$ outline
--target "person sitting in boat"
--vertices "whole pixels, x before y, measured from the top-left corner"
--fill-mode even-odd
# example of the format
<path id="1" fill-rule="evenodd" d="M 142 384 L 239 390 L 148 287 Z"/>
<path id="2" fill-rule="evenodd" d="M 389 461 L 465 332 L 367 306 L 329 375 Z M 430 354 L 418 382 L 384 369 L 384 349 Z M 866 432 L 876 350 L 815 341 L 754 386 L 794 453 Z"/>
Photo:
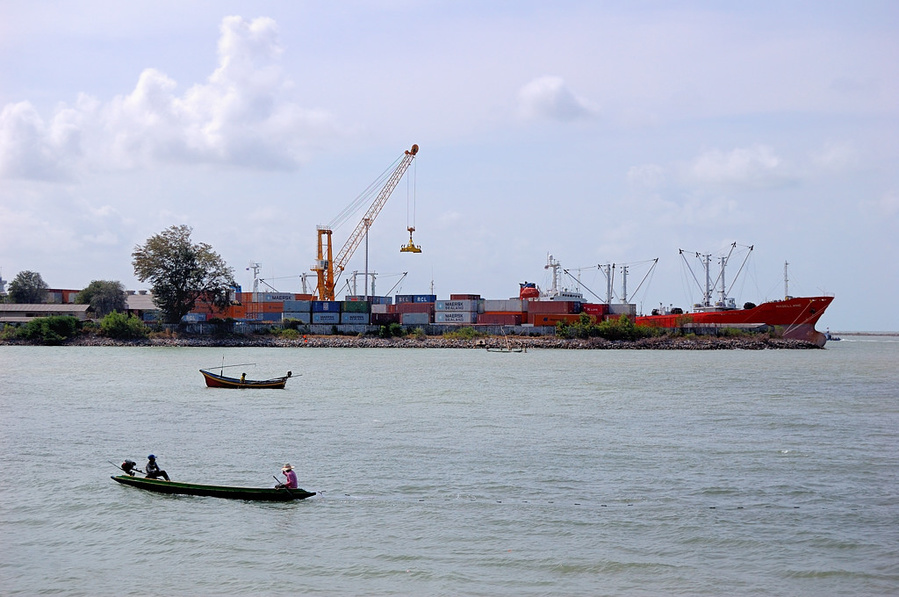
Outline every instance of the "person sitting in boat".
<path id="1" fill-rule="evenodd" d="M 282 473 L 286 479 L 285 483 L 281 483 L 276 487 L 281 488 L 295 489 L 298 488 L 298 483 L 297 476 L 289 462 L 282 467 Z"/>
<path id="2" fill-rule="evenodd" d="M 135 476 L 135 471 L 142 472 L 136 468 L 136 462 L 129 459 L 126 459 L 122 464 L 120 468 L 129 476 Z"/>
<path id="3" fill-rule="evenodd" d="M 160 477 L 164 478 L 166 481 L 170 481 L 166 471 L 160 469 L 156 461 L 155 455 L 151 454 L 148 457 L 148 462 L 146 466 L 146 478 L 153 479 Z"/>

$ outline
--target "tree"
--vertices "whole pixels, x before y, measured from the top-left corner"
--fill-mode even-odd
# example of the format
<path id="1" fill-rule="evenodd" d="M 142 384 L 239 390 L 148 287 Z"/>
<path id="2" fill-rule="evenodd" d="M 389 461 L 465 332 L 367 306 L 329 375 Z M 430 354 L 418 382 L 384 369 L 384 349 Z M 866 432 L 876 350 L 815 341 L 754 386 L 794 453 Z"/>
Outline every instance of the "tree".
<path id="1" fill-rule="evenodd" d="M 190 237 L 192 230 L 188 225 L 170 227 L 161 233 L 150 237 L 143 246 L 136 246 L 132 255 L 135 274 L 141 282 L 150 281 L 155 303 L 162 313 L 165 323 L 179 323 L 184 315 L 190 312 L 201 297 L 220 309 L 229 305 L 231 287 L 236 286 L 233 269 L 206 243 L 192 244 Z"/>
<path id="2" fill-rule="evenodd" d="M 8 296 L 11 303 L 30 304 L 45 303 L 48 293 L 48 287 L 39 273 L 31 271 L 23 271 L 18 273 L 9 286 Z"/>
<path id="3" fill-rule="evenodd" d="M 119 281 L 99 281 L 95 280 L 75 296 L 75 304 L 89 304 L 99 318 L 103 317 L 114 311 L 124 313 L 127 309 L 124 286 Z"/>

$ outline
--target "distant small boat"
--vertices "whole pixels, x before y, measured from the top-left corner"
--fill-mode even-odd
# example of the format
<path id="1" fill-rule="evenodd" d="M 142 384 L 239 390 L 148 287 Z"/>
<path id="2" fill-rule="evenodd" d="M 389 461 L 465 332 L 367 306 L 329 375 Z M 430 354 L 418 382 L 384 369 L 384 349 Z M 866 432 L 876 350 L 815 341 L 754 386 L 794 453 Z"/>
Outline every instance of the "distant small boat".
<path id="1" fill-rule="evenodd" d="M 829 329 L 825 332 L 825 337 L 827 341 L 835 342 L 836 341 L 840 341 L 841 339 L 840 337 L 833 335 L 832 334 Z"/>
<path id="2" fill-rule="evenodd" d="M 216 374 L 208 370 L 200 369 L 201 374 L 204 376 L 207 387 L 217 388 L 258 389 L 281 389 L 285 388 L 287 380 L 292 376 L 292 372 L 288 371 L 286 376 L 274 378 L 266 380 L 254 380 L 246 379 L 245 374 L 238 378 L 228 377 L 221 374 Z"/>
<path id="3" fill-rule="evenodd" d="M 302 489 L 238 487 L 206 485 L 144 478 L 127 475 L 120 475 L 110 477 L 119 483 L 159 493 L 193 495 L 233 499 L 269 501 L 282 501 L 301 500 L 313 496 L 316 492 L 309 492 Z"/>

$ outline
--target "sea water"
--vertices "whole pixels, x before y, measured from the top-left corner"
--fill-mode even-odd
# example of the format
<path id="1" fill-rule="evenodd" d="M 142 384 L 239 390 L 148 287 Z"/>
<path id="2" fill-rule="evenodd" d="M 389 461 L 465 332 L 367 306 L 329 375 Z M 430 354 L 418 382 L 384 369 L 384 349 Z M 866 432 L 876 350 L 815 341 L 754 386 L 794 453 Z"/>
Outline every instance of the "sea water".
<path id="1" fill-rule="evenodd" d="M 0 347 L 0 595 L 600 595 L 899 595 L 899 343 L 895 337 L 848 337 L 821 350 L 719 351 L 593 351 L 537 350 L 508 354 L 462 349 L 176 348 Z M 320 493 L 302 502 L 266 503 L 156 494 L 114 483 L 110 478 L 125 457 L 143 466 L 151 452 L 174 481 L 270 487 L 284 462 L 296 467 L 302 488 Z M 285 390 L 206 389 L 198 369 L 223 364 L 247 364 L 227 371 L 259 379 L 294 372 Z"/>

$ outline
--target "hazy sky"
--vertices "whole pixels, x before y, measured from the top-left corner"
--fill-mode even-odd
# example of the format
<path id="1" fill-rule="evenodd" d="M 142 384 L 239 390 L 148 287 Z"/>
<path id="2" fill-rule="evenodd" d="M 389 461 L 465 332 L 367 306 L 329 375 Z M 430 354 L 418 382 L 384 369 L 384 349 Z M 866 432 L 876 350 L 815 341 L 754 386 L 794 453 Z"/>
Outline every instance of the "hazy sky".
<path id="1" fill-rule="evenodd" d="M 399 185 L 370 232 L 368 256 L 378 295 L 386 293 L 408 272 L 394 293 L 478 293 L 487 298 L 510 298 L 525 279 L 548 287 L 547 254 L 552 253 L 588 289 L 604 297 L 605 282 L 597 264 L 616 263 L 615 293 L 622 294 L 620 264 L 629 264 L 628 296 L 644 313 L 661 304 L 687 307 L 702 295 L 692 276 L 703 277 L 695 252 L 716 256 L 739 243 L 725 275 L 735 277 L 747 245 L 755 247 L 731 293 L 741 303 L 783 298 L 785 261 L 792 295 L 833 294 L 836 299 L 817 327 L 838 330 L 899 330 L 899 40 L 898 2 L 666 2 L 391 0 L 356 2 L 2 2 L 0 6 L 0 275 L 8 281 L 22 270 L 35 270 L 54 288 L 83 288 L 93 280 L 119 280 L 129 289 L 146 288 L 135 279 L 130 257 L 135 246 L 172 225 L 189 224 L 195 242 L 208 242 L 233 268 L 245 290 L 253 285 L 249 262 L 261 263 L 260 276 L 280 291 L 297 292 L 315 257 L 316 225 L 329 223 L 415 142 L 421 149 L 406 180 Z M 336 252 L 362 216 L 361 212 L 333 233 Z M 400 254 L 411 223 L 423 254 Z M 349 262 L 347 272 L 365 270 L 364 245 Z M 660 261 L 642 286 L 649 259 Z"/>

